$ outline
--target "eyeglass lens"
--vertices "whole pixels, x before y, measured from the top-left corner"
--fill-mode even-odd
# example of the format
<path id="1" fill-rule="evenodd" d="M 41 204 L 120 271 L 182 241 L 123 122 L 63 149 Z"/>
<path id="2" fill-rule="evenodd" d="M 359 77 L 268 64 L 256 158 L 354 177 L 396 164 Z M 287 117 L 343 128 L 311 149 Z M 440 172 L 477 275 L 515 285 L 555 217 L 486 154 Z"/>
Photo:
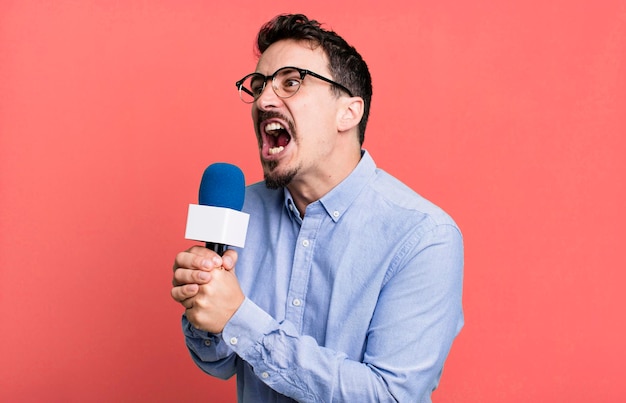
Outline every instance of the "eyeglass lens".
<path id="1" fill-rule="evenodd" d="M 295 94 L 298 90 L 302 81 L 301 74 L 297 69 L 291 68 L 286 68 L 277 70 L 273 76 L 272 86 L 277 96 L 283 98 L 287 98 Z M 255 73 L 245 78 L 242 84 L 242 88 L 240 91 L 240 95 L 243 101 L 248 103 L 254 102 L 261 94 L 265 87 L 267 78 L 261 74 Z"/>

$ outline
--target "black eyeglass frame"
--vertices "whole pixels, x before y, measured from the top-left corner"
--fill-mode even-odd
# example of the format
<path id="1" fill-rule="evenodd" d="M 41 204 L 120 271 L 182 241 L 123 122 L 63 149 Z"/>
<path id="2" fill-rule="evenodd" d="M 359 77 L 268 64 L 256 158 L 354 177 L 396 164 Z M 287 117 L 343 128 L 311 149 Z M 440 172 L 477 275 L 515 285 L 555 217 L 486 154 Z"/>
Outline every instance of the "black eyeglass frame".
<path id="1" fill-rule="evenodd" d="M 258 72 L 250 73 L 235 83 L 236 87 L 237 87 L 243 102 L 247 103 L 251 103 L 257 100 L 266 87 L 267 81 L 271 79 L 273 82 L 278 73 L 287 69 L 292 69 L 298 71 L 300 75 L 300 80 L 303 81 L 306 76 L 309 75 L 326 82 L 344 91 L 351 97 L 353 97 L 352 92 L 344 86 L 334 81 L 309 70 L 291 66 L 287 66 L 277 69 L 272 75 L 266 76 Z M 253 76 L 257 76 L 263 79 L 263 86 L 258 95 L 255 96 L 251 90 L 243 86 L 243 84 L 248 78 Z M 293 96 L 299 91 L 300 85 L 297 90 L 287 96 L 282 96 L 277 93 L 273 84 L 272 85 L 272 89 L 278 97 L 285 99 Z M 249 95 L 254 99 L 250 102 L 245 101 L 240 92 L 243 91 Z"/>

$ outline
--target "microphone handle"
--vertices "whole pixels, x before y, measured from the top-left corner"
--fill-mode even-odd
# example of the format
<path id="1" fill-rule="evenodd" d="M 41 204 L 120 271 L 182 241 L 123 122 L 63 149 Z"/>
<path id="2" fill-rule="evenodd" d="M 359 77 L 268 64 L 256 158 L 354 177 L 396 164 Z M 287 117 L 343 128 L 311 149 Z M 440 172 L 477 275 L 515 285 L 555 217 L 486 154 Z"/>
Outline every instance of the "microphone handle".
<path id="1" fill-rule="evenodd" d="M 211 250 L 215 252 L 221 256 L 223 255 L 227 247 L 225 244 L 216 243 L 210 242 L 206 242 L 206 248 Z"/>

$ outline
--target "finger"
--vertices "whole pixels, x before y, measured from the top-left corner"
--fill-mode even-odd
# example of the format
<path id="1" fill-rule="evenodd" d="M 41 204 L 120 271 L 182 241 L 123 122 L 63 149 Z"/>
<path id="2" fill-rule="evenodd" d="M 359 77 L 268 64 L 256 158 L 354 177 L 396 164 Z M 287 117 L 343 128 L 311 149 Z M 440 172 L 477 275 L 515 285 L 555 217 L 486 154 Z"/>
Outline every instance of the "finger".
<path id="1" fill-rule="evenodd" d="M 185 300 L 184 299 L 181 303 L 186 310 L 192 309 L 194 306 L 195 297 L 193 298 L 189 298 Z"/>
<path id="2" fill-rule="evenodd" d="M 173 287 L 171 290 L 171 295 L 174 300 L 180 303 L 182 303 L 187 300 L 196 296 L 199 289 L 199 285 L 195 284 L 185 284 L 185 285 Z"/>
<path id="3" fill-rule="evenodd" d="M 172 284 L 174 286 L 179 286 L 187 284 L 203 284 L 208 283 L 211 279 L 211 273 L 206 271 L 200 270 L 194 270 L 179 268 L 174 272 Z"/>
<path id="4" fill-rule="evenodd" d="M 224 255 L 222 257 L 222 267 L 226 270 L 230 271 L 231 270 L 235 267 L 238 256 L 237 252 L 234 250 L 230 250 L 230 249 L 225 251 Z"/>
<path id="5" fill-rule="evenodd" d="M 220 256 L 214 252 L 206 248 L 195 246 L 188 250 L 177 254 L 173 268 L 174 271 L 180 268 L 199 270 L 211 270 L 222 266 L 222 260 Z"/>

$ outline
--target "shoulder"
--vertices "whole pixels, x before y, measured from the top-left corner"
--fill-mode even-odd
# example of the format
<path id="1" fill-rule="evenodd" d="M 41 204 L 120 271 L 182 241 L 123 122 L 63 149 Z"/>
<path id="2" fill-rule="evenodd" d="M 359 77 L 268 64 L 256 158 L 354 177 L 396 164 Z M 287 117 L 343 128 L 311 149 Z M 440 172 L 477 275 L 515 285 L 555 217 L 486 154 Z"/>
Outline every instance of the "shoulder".
<path id="1" fill-rule="evenodd" d="M 264 182 L 257 182 L 246 187 L 243 211 L 249 213 L 251 213 L 259 211 L 282 206 L 284 202 L 284 191 L 281 189 L 270 189 L 266 187 Z"/>
<path id="2" fill-rule="evenodd" d="M 425 227 L 424 229 L 440 226 L 450 226 L 458 230 L 458 226 L 449 214 L 436 204 L 425 198 L 402 182 L 382 169 L 376 169 L 376 173 L 374 179 L 370 184 L 368 191 L 371 193 L 370 197 L 375 197 L 389 209 L 397 212 L 397 214 L 403 215 L 412 221 L 417 220 L 421 222 Z"/>

